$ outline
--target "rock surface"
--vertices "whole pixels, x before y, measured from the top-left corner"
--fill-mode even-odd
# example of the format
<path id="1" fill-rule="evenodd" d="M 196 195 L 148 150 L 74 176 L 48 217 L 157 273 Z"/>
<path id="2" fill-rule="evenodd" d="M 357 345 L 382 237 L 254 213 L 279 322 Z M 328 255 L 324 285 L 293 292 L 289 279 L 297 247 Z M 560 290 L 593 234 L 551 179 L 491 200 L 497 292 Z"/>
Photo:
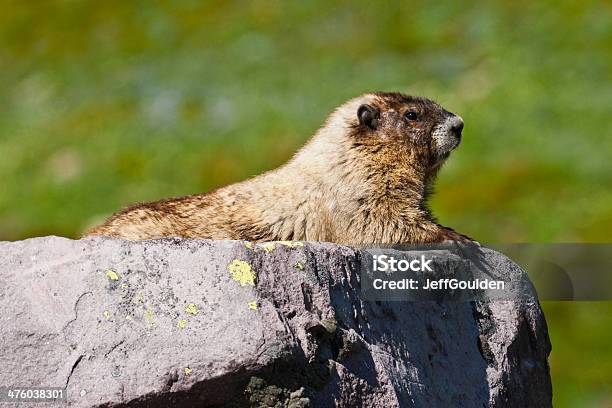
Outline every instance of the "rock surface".
<path id="1" fill-rule="evenodd" d="M 166 240 L 138 242 L 93 238 L 78 241 L 50 237 L 0 244 L 0 343 L 0 385 L 66 387 L 69 406 L 187 407 L 191 406 L 362 407 L 551 407 L 551 388 L 547 359 L 550 347 L 545 321 L 535 294 L 519 301 L 471 302 L 368 302 L 361 298 L 359 268 L 364 253 L 347 247 L 322 243 L 272 243 L 259 245 L 236 241 Z M 518 268 L 501 254 L 484 248 L 481 256 L 502 275 Z"/>

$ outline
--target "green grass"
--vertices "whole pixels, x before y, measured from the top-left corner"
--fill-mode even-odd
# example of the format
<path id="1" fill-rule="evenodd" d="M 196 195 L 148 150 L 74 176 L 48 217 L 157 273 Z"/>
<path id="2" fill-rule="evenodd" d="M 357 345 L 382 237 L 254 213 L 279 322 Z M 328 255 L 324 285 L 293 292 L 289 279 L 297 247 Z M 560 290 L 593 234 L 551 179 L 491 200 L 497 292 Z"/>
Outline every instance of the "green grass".
<path id="1" fill-rule="evenodd" d="M 396 90 L 432 97 L 465 119 L 464 141 L 441 173 L 432 207 L 442 222 L 485 242 L 609 242 L 612 223 L 612 144 L 610 116 L 612 98 L 612 7 L 601 2 L 568 1 L 414 2 L 238 2 L 109 2 L 3 2 L 0 30 L 0 239 L 11 240 L 50 234 L 74 237 L 113 211 L 130 203 L 204 191 L 248 177 L 283 163 L 313 133 L 336 104 L 368 90 Z M 554 349 L 551 359 L 557 406 L 602 406 L 611 402 L 612 354 L 604 340 L 612 327 L 611 304 L 544 304 Z"/>

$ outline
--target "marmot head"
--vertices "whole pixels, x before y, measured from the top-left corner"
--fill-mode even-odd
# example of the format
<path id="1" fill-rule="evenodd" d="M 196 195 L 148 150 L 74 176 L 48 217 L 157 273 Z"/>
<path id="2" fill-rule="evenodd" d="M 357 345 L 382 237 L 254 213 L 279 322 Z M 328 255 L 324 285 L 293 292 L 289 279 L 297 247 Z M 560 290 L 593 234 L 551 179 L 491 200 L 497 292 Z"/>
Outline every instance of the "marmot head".
<path id="1" fill-rule="evenodd" d="M 379 151 L 387 157 L 409 154 L 411 161 L 418 161 L 417 165 L 434 172 L 460 143 L 463 126 L 463 120 L 429 99 L 411 96 L 399 93 L 386 93 L 380 92 L 364 95 L 351 101 L 342 108 L 343 115 L 352 114 L 351 127 L 351 137 L 354 143 L 364 147 L 370 146 L 373 154 Z"/>

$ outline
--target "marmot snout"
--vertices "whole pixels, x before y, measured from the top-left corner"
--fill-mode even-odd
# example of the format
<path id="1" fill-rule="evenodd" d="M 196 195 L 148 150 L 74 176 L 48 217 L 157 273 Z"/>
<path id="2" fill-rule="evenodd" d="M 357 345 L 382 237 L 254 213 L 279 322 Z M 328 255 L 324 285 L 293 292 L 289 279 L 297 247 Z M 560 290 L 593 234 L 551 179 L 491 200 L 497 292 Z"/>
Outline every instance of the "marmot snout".
<path id="1" fill-rule="evenodd" d="M 93 229 L 88 235 L 104 235 L 136 239 L 147 239 L 165 237 L 196 237 L 216 239 L 238 239 L 254 241 L 289 240 L 327 241 L 352 245 L 441 242 L 447 240 L 470 240 L 466 237 L 438 224 L 427 208 L 427 199 L 436 174 L 453 149 L 460 145 L 463 120 L 429 99 L 394 93 L 370 93 L 351 100 L 336 109 L 308 143 L 287 163 L 279 168 L 248 180 L 227 186 L 209 193 L 137 205 L 116 213 L 102 225 Z"/>

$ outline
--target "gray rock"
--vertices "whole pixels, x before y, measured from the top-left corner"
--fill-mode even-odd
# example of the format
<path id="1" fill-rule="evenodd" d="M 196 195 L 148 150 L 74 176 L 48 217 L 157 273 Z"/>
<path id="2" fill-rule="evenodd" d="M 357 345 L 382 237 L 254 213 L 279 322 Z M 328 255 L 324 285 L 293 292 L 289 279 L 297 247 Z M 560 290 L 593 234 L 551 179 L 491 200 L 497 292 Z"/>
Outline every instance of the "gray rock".
<path id="1" fill-rule="evenodd" d="M 0 244 L 0 345 L 0 386 L 67 387 L 68 406 L 144 406 L 401 407 L 546 407 L 551 406 L 551 387 L 547 359 L 550 347 L 545 321 L 535 294 L 517 301 L 471 302 L 368 302 L 361 297 L 359 268 L 365 253 L 346 247 L 324 243 L 251 245 L 240 241 L 174 240 L 135 242 L 99 238 L 76 241 L 52 237 Z M 502 276 L 519 268 L 499 253 L 483 248 L 481 257 Z"/>

